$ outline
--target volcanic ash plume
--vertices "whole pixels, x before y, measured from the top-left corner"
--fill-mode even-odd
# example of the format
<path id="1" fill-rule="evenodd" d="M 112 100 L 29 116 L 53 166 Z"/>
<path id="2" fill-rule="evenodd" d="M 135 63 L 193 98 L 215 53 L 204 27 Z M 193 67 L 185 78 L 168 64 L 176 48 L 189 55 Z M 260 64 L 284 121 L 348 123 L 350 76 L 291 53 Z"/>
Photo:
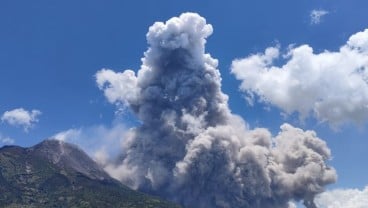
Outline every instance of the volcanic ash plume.
<path id="1" fill-rule="evenodd" d="M 99 71 L 96 75 L 98 85 L 110 102 L 120 104 L 130 108 L 141 122 L 141 125 L 131 130 L 126 138 L 120 162 L 106 166 L 110 174 L 135 189 L 154 194 L 181 203 L 186 207 L 205 208 L 215 207 L 230 208 L 238 207 L 261 208 L 287 208 L 290 200 L 304 200 L 307 207 L 314 207 L 313 199 L 315 195 L 323 191 L 324 186 L 337 180 L 335 170 L 329 167 L 326 163 L 330 156 L 330 151 L 325 142 L 319 139 L 313 131 L 304 131 L 287 124 L 282 125 L 278 135 L 273 138 L 267 129 L 247 129 L 246 123 L 238 116 L 231 113 L 227 105 L 228 97 L 221 90 L 221 78 L 216 59 L 205 53 L 204 47 L 208 36 L 212 34 L 212 26 L 197 14 L 185 13 L 169 20 L 165 23 L 157 22 L 149 28 L 147 35 L 149 47 L 142 59 L 142 65 L 137 74 L 131 70 L 117 73 L 106 69 Z"/>

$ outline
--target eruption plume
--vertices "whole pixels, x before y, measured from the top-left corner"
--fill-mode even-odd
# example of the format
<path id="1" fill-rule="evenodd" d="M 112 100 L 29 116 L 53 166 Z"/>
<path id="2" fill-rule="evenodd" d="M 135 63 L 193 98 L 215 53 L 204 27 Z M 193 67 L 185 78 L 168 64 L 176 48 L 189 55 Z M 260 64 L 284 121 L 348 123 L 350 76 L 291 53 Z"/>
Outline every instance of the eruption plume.
<path id="1" fill-rule="evenodd" d="M 314 131 L 304 131 L 287 124 L 281 125 L 281 131 L 274 138 L 267 129 L 261 128 L 250 130 L 242 118 L 231 113 L 228 104 L 228 96 L 221 91 L 221 76 L 217 67 L 218 61 L 205 52 L 206 38 L 212 34 L 212 27 L 203 17 L 193 13 L 185 13 L 177 17 L 172 18 L 165 23 L 157 22 L 150 27 L 147 36 L 149 47 L 142 59 L 142 65 L 137 74 L 131 70 L 116 72 L 106 69 L 100 70 L 96 75 L 97 84 L 111 103 L 118 103 L 130 108 L 140 121 L 141 125 L 131 130 L 125 139 L 121 159 L 116 163 L 106 166 L 106 170 L 115 177 L 132 188 L 178 202 L 186 207 L 203 208 L 215 207 L 228 208 L 242 207 L 257 208 L 288 208 L 290 200 L 304 200 L 304 204 L 310 208 L 315 207 L 313 200 L 315 195 L 323 191 L 325 185 L 332 183 L 336 180 L 336 171 L 325 163 L 330 158 L 330 151 L 325 142 L 318 138 Z"/>

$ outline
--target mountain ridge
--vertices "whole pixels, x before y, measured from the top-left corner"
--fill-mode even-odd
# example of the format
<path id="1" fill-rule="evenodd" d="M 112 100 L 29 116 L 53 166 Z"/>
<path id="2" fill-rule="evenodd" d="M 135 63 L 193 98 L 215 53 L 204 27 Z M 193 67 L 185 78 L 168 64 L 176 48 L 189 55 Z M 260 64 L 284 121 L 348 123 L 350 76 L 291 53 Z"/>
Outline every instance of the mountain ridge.
<path id="1" fill-rule="evenodd" d="M 92 207 L 133 207 L 162 208 L 179 208 L 180 206 L 140 192 L 134 191 L 109 176 L 102 168 L 77 146 L 62 141 L 54 140 L 46 140 L 31 147 L 26 148 L 13 145 L 0 147 L 0 207 L 5 207 L 9 208 L 18 207 Z"/>

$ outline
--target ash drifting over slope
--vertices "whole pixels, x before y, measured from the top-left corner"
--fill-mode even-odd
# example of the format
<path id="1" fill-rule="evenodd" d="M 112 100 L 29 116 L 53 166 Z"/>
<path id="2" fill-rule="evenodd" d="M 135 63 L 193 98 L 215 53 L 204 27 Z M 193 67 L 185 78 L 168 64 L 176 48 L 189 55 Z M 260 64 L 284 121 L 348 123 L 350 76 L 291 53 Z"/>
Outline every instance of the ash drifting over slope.
<path id="1" fill-rule="evenodd" d="M 142 66 L 136 75 L 131 69 L 120 72 L 104 69 L 96 73 L 97 84 L 111 103 L 117 103 L 131 108 L 142 124 L 133 129 L 125 140 L 121 162 L 105 167 L 112 175 L 133 188 L 154 194 L 179 202 L 185 206 L 202 208 L 217 207 L 287 208 L 289 200 L 304 200 L 307 207 L 314 207 L 313 199 L 315 195 L 323 191 L 324 186 L 337 180 L 335 170 L 326 164 L 330 156 L 330 151 L 325 142 L 319 139 L 313 131 L 304 131 L 287 124 L 282 125 L 279 134 L 274 138 L 267 129 L 248 129 L 244 120 L 231 112 L 228 106 L 228 97 L 221 90 L 221 76 L 217 67 L 218 61 L 205 52 L 206 39 L 212 32 L 212 27 L 203 17 L 193 13 L 184 13 L 165 22 L 157 22 L 149 28 L 147 35 L 149 47 L 142 59 Z"/>

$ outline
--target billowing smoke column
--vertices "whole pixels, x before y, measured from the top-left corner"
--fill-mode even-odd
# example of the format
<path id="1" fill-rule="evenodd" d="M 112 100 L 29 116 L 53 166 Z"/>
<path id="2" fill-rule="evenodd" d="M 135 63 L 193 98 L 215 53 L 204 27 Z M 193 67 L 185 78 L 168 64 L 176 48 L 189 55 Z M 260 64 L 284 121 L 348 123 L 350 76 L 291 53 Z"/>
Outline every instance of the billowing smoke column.
<path id="1" fill-rule="evenodd" d="M 313 131 L 304 131 L 287 124 L 281 125 L 281 132 L 274 138 L 267 129 L 247 129 L 246 123 L 238 116 L 231 113 L 227 105 L 228 98 L 221 90 L 221 79 L 216 59 L 205 53 L 204 47 L 208 36 L 212 33 L 212 26 L 206 23 L 205 19 L 194 13 L 185 13 L 166 22 L 157 22 L 151 26 L 147 35 L 149 47 L 142 59 L 142 65 L 137 74 L 130 70 L 119 73 L 104 69 L 96 74 L 98 85 L 110 102 L 122 104 L 130 108 L 141 121 L 141 125 L 133 129 L 125 140 L 123 153 L 118 163 L 108 165 L 106 168 L 112 175 L 131 187 L 146 192 L 158 195 L 182 204 L 186 207 L 203 208 L 219 207 L 224 208 L 246 207 L 253 208 L 287 208 L 290 200 L 303 200 L 306 207 L 314 207 L 313 197 L 323 191 L 324 186 L 337 180 L 335 170 L 329 167 L 326 163 L 330 156 L 330 152 L 325 142 L 319 139 Z"/>

